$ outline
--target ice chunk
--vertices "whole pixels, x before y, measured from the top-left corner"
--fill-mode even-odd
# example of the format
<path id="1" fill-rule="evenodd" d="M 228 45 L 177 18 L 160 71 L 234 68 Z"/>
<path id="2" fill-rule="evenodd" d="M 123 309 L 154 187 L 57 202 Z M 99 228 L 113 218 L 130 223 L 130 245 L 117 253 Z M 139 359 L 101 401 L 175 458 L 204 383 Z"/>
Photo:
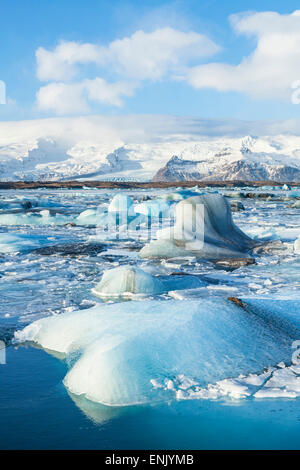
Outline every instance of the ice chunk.
<path id="1" fill-rule="evenodd" d="M 122 266 L 111 270 L 105 271 L 101 280 L 93 290 L 93 293 L 101 297 L 104 296 L 118 296 L 126 294 L 159 294 L 165 291 L 164 285 L 158 279 L 139 268 L 132 266 Z"/>
<path id="2" fill-rule="evenodd" d="M 300 235 L 295 242 L 294 245 L 294 252 L 298 254 L 300 254 Z"/>
<path id="3" fill-rule="evenodd" d="M 77 225 L 97 225 L 100 219 L 102 214 L 99 214 L 99 213 L 98 209 L 87 209 L 79 214 L 75 221 Z"/>
<path id="4" fill-rule="evenodd" d="M 293 333 L 279 328 L 260 316 L 245 310 L 228 301 L 221 299 L 201 299 L 201 301 L 187 301 L 183 303 L 179 301 L 137 301 L 117 303 L 109 305 L 99 305 L 91 309 L 65 313 L 38 320 L 15 334 L 15 342 L 34 342 L 49 350 L 66 355 L 70 369 L 64 380 L 65 386 L 75 395 L 82 395 L 93 401 L 112 406 L 121 406 L 138 404 L 164 398 L 166 393 L 159 389 L 154 389 L 151 380 L 159 382 L 181 375 L 194 378 L 200 387 L 242 374 L 257 373 L 263 372 L 264 367 L 268 367 L 290 359 L 290 344 Z"/>
<path id="5" fill-rule="evenodd" d="M 150 274 L 137 267 L 128 265 L 105 271 L 101 280 L 92 291 L 96 295 L 100 297 L 117 297 L 125 295 L 126 296 L 134 294 L 157 295 L 178 289 L 191 289 L 205 285 L 207 284 L 198 277 L 190 275 L 162 276 L 157 277 Z"/>
<path id="6" fill-rule="evenodd" d="M 192 197 L 178 203 L 176 207 L 176 222 L 174 227 L 161 230 L 157 232 L 158 239 L 145 246 L 140 252 L 140 256 L 144 258 L 151 258 L 156 257 L 161 258 L 165 258 L 190 254 L 201 258 L 212 259 L 233 258 L 231 257 L 243 258 L 248 256 L 247 252 L 255 246 L 255 242 L 242 232 L 233 222 L 231 212 L 230 205 L 226 198 L 218 194 L 207 194 L 200 196 Z"/>
<path id="7" fill-rule="evenodd" d="M 134 216 L 134 208 L 132 199 L 128 196 L 123 194 L 118 194 L 113 197 L 113 198 L 110 203 L 108 208 L 108 212 L 115 213 L 122 213 L 124 212 L 130 216 Z"/>

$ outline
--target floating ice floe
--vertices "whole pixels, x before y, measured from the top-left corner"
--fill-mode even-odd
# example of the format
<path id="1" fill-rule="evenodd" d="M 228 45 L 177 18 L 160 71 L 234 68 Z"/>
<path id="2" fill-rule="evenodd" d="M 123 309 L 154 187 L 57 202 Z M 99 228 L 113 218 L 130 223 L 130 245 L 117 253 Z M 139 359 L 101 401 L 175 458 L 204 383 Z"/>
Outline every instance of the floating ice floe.
<path id="1" fill-rule="evenodd" d="M 106 297 L 137 294 L 162 294 L 165 290 L 164 285 L 155 277 L 145 272 L 141 269 L 133 266 L 122 266 L 111 270 L 105 271 L 100 282 L 92 290 L 95 295 L 102 297 Z"/>
<path id="2" fill-rule="evenodd" d="M 0 214 L 0 225 L 4 225 L 9 226 L 13 225 L 17 226 L 26 225 L 63 225 L 73 221 L 69 217 L 58 213 L 54 215 L 51 214 L 50 211 L 45 209 L 39 212 L 14 213 Z"/>
<path id="3" fill-rule="evenodd" d="M 267 241 L 272 240 L 292 241 L 296 238 L 299 233 L 299 226 L 292 227 L 284 224 L 275 223 L 271 224 L 266 224 L 262 225 L 254 221 L 252 226 L 247 227 L 247 234 L 251 236 L 255 240 Z"/>
<path id="4" fill-rule="evenodd" d="M 229 201 L 224 197 L 218 194 L 207 194 L 200 196 L 192 197 L 178 203 L 176 207 L 176 222 L 173 228 L 167 228 L 157 232 L 158 240 L 152 241 L 141 250 L 140 255 L 143 258 L 164 258 L 191 255 L 206 259 L 239 258 L 249 257 L 248 252 L 255 246 L 255 242 L 246 235 L 233 223 Z"/>
<path id="5" fill-rule="evenodd" d="M 282 361 L 289 361 L 291 357 L 291 343 L 296 336 L 293 326 L 289 329 L 288 320 L 283 324 L 274 314 L 271 322 L 269 315 L 265 320 L 263 310 L 247 311 L 231 302 L 221 299 L 203 299 L 195 301 L 146 301 L 118 303 L 109 305 L 99 305 L 91 309 L 65 313 L 36 321 L 21 331 L 16 332 L 14 341 L 20 343 L 29 341 L 37 344 L 49 351 L 66 356 L 70 369 L 63 382 L 70 392 L 96 402 L 111 406 L 122 406 L 146 403 L 166 399 L 165 391 L 153 388 L 153 380 L 160 384 L 166 379 L 180 375 L 193 378 L 201 388 L 217 382 L 244 374 L 261 374 L 266 367 L 272 367 Z M 286 307 L 288 311 L 291 307 L 287 300 Z M 174 395 L 167 395 L 167 399 Z"/>
<path id="6" fill-rule="evenodd" d="M 99 213 L 98 209 L 88 209 L 82 212 L 76 217 L 75 222 L 78 225 L 97 225 L 101 216 Z"/>
<path id="7" fill-rule="evenodd" d="M 194 379 L 187 377 L 182 374 L 172 379 L 164 379 L 163 383 L 152 379 L 151 382 L 154 388 L 163 390 L 166 392 L 173 391 L 175 398 L 179 400 L 197 399 L 204 400 L 215 400 L 227 398 L 234 399 L 242 399 L 248 397 L 252 397 L 257 399 L 276 398 L 296 398 L 300 397 L 300 365 L 294 365 L 286 367 L 285 363 L 280 363 L 275 367 L 271 367 L 261 374 L 238 375 L 238 377 L 226 379 L 213 383 L 202 389 Z"/>
<path id="8" fill-rule="evenodd" d="M 155 276 L 137 267 L 128 265 L 115 268 L 104 272 L 101 281 L 91 290 L 94 294 L 100 297 L 109 297 L 132 296 L 133 294 L 152 295 L 157 295 L 178 289 L 190 289 L 206 285 L 206 283 L 196 276 L 191 275 L 161 276 Z"/>

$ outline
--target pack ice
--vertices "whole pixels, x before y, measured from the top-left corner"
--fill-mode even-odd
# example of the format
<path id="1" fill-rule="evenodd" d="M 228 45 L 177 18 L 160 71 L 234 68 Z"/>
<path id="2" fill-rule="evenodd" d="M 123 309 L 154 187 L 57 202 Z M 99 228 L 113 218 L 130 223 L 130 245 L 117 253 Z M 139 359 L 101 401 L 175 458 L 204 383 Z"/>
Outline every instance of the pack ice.
<path id="1" fill-rule="evenodd" d="M 232 218 L 230 205 L 226 198 L 219 194 L 213 193 L 188 198 L 178 203 L 176 207 L 176 222 L 174 227 L 161 230 L 157 233 L 158 240 L 154 240 L 144 247 L 140 252 L 141 258 L 166 258 L 180 256 L 192 255 L 202 258 L 210 259 L 235 258 L 247 257 L 250 249 L 254 247 L 255 242 L 240 230 L 234 223 Z"/>
<path id="2" fill-rule="evenodd" d="M 171 300 L 161 301 L 135 301 L 96 306 L 90 309 L 66 313 L 38 320 L 27 326 L 24 330 L 16 332 L 14 341 L 20 343 L 28 341 L 39 345 L 46 349 L 65 356 L 70 369 L 63 382 L 71 393 L 108 406 L 123 406 L 153 402 L 157 400 L 166 399 L 166 392 L 153 387 L 153 381 L 159 383 L 181 374 L 194 378 L 201 387 L 228 378 L 235 377 L 240 374 L 261 373 L 265 368 L 290 359 L 291 353 L 291 344 L 296 334 L 294 328 L 289 329 L 287 323 L 283 329 L 281 323 L 277 324 L 276 314 L 265 319 L 261 308 L 256 311 L 254 307 L 247 311 L 227 300 L 217 298 L 194 301 L 179 302 Z"/>

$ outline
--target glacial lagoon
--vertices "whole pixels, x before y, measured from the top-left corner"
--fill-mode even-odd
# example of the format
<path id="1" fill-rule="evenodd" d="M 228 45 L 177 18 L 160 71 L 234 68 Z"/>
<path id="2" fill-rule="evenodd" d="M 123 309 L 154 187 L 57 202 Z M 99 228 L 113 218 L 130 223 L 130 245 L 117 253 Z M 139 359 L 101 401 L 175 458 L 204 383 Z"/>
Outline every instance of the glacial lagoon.
<path id="1" fill-rule="evenodd" d="M 5 345 L 5 363 L 0 364 L 0 448 L 66 448 L 101 449 L 176 448 L 180 449 L 299 448 L 300 424 L 299 306 L 300 266 L 299 238 L 300 233 L 299 188 L 195 188 L 187 190 L 181 188 L 134 190 L 83 189 L 79 190 L 9 190 L 0 192 L 0 339 Z M 194 224 L 181 223 L 185 206 L 193 206 L 197 217 Z"/>

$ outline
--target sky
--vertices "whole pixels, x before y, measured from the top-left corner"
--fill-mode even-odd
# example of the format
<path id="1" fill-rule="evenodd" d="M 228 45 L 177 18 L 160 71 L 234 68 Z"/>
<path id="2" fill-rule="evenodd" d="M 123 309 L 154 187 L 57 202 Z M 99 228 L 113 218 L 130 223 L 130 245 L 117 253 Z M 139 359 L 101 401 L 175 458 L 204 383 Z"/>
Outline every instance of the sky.
<path id="1" fill-rule="evenodd" d="M 296 1 L 194 0 L 167 2 L 157 1 L 51 0 L 0 0 L 0 103 L 5 83 L 6 89 L 6 103 L 0 105 L 0 121 L 9 121 L 59 117 L 99 115 L 119 116 L 125 115 L 154 114 L 196 117 L 206 119 L 274 120 L 298 119 L 300 115 L 300 8 Z"/>

